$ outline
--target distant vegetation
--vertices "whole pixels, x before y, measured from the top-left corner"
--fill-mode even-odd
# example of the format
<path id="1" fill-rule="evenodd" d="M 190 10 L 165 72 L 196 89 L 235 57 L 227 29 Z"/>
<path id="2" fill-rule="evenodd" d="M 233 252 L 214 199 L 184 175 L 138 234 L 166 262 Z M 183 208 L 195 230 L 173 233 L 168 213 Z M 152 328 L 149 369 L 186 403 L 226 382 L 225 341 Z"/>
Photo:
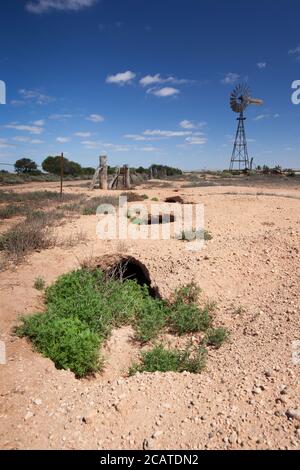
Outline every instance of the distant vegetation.
<path id="1" fill-rule="evenodd" d="M 29 173 L 41 173 L 39 172 L 38 171 L 38 167 L 36 163 L 32 160 L 28 158 L 24 158 L 17 160 L 15 163 L 15 169 L 16 173 L 28 174 Z"/>
<path id="2" fill-rule="evenodd" d="M 65 157 L 63 161 L 64 167 L 64 175 L 74 176 L 89 175 L 93 175 L 95 171 L 95 168 L 87 167 L 86 169 L 79 164 L 66 158 Z M 54 175 L 60 175 L 61 171 L 61 156 L 49 156 L 42 162 L 42 167 L 45 172 Z"/>
<path id="3" fill-rule="evenodd" d="M 61 156 L 47 156 L 40 167 L 36 162 L 29 158 L 21 158 L 14 163 L 15 173 L 11 173 L 4 170 L 0 170 L 0 184 L 20 184 L 28 182 L 44 182 L 58 181 L 61 173 Z M 131 168 L 132 174 L 140 175 L 144 181 L 152 177 L 157 179 L 178 176 L 183 174 L 180 169 L 162 165 L 153 165 L 149 168 Z M 80 164 L 66 158 L 64 158 L 64 180 L 85 179 L 91 179 L 95 172 L 95 168 L 91 167 L 82 167 Z M 108 175 L 114 175 L 117 171 L 117 167 L 108 166 Z"/>

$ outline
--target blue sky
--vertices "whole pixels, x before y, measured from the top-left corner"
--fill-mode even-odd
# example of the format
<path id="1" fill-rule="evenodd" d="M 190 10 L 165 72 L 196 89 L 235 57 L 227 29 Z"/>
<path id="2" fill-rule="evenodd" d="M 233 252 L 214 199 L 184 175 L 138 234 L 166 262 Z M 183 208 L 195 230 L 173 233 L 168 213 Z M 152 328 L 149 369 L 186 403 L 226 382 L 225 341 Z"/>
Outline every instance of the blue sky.
<path id="1" fill-rule="evenodd" d="M 9 0 L 1 3 L 0 54 L 0 80 L 5 81 L 7 89 L 7 105 L 0 105 L 0 161 L 10 163 L 21 157 L 31 157 L 39 163 L 47 156 L 65 152 L 66 156 L 86 166 L 96 166 L 99 154 L 107 153 L 112 165 L 127 163 L 135 166 L 162 163 L 187 169 L 228 168 L 236 127 L 235 116 L 229 108 L 229 93 L 239 81 L 248 80 L 255 97 L 264 99 L 263 107 L 248 107 L 246 121 L 250 156 L 255 158 L 255 164 L 280 164 L 285 167 L 299 167 L 300 123 L 300 107 L 291 103 L 291 83 L 300 78 L 300 0 L 247 0 Z"/>

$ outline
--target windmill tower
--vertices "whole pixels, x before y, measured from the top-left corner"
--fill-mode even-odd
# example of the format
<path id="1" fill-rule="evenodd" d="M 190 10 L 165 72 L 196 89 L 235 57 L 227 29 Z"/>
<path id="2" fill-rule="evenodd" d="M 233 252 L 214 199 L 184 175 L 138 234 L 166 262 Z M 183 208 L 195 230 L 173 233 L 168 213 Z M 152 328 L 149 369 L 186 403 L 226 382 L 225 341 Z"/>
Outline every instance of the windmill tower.
<path id="1" fill-rule="evenodd" d="M 250 164 L 245 128 L 245 118 L 244 113 L 248 105 L 262 105 L 264 101 L 257 99 L 251 98 L 251 90 L 247 84 L 240 84 L 232 91 L 230 98 L 230 106 L 233 112 L 238 113 L 239 117 L 237 118 L 238 124 L 230 165 L 230 171 L 237 169 L 240 171 L 249 170 L 251 165 Z"/>

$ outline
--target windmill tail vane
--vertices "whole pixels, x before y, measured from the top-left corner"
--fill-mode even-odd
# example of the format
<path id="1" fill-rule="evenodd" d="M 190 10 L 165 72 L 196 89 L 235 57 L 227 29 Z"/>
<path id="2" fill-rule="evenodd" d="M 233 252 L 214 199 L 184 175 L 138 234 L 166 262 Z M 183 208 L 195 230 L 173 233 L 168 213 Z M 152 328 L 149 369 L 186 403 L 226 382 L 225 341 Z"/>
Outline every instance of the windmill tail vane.
<path id="1" fill-rule="evenodd" d="M 230 95 L 230 106 L 232 111 L 239 114 L 238 121 L 238 125 L 230 165 L 230 171 L 237 169 L 240 171 L 247 171 L 252 167 L 253 157 L 250 163 L 245 127 L 245 123 L 246 117 L 243 115 L 248 105 L 262 106 L 263 102 L 262 100 L 251 97 L 251 91 L 248 84 L 238 84 Z"/>

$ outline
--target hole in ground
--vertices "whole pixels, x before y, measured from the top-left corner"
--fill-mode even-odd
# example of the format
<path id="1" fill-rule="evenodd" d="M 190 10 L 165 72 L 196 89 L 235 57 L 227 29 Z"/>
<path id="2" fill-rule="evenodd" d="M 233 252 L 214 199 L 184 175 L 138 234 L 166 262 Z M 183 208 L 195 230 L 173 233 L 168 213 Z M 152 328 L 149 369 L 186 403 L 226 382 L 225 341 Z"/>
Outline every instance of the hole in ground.
<path id="1" fill-rule="evenodd" d="M 165 200 L 166 203 L 175 203 L 184 204 L 184 201 L 182 197 L 180 196 L 172 196 L 174 197 L 169 197 L 166 199 Z"/>
<path id="2" fill-rule="evenodd" d="M 153 216 L 149 215 L 147 220 L 145 221 L 145 225 L 161 225 L 165 224 L 174 223 L 176 219 L 174 214 L 161 214 L 157 216 Z"/>
<path id="3" fill-rule="evenodd" d="M 129 257 L 125 256 L 114 260 L 111 264 L 104 259 L 103 262 L 98 262 L 97 267 L 104 270 L 108 276 L 122 281 L 129 280 L 135 280 L 138 284 L 142 286 L 146 285 L 148 287 L 150 295 L 155 298 L 161 298 L 157 287 L 153 287 L 149 272 L 146 266 L 141 262 L 133 257 Z"/>

